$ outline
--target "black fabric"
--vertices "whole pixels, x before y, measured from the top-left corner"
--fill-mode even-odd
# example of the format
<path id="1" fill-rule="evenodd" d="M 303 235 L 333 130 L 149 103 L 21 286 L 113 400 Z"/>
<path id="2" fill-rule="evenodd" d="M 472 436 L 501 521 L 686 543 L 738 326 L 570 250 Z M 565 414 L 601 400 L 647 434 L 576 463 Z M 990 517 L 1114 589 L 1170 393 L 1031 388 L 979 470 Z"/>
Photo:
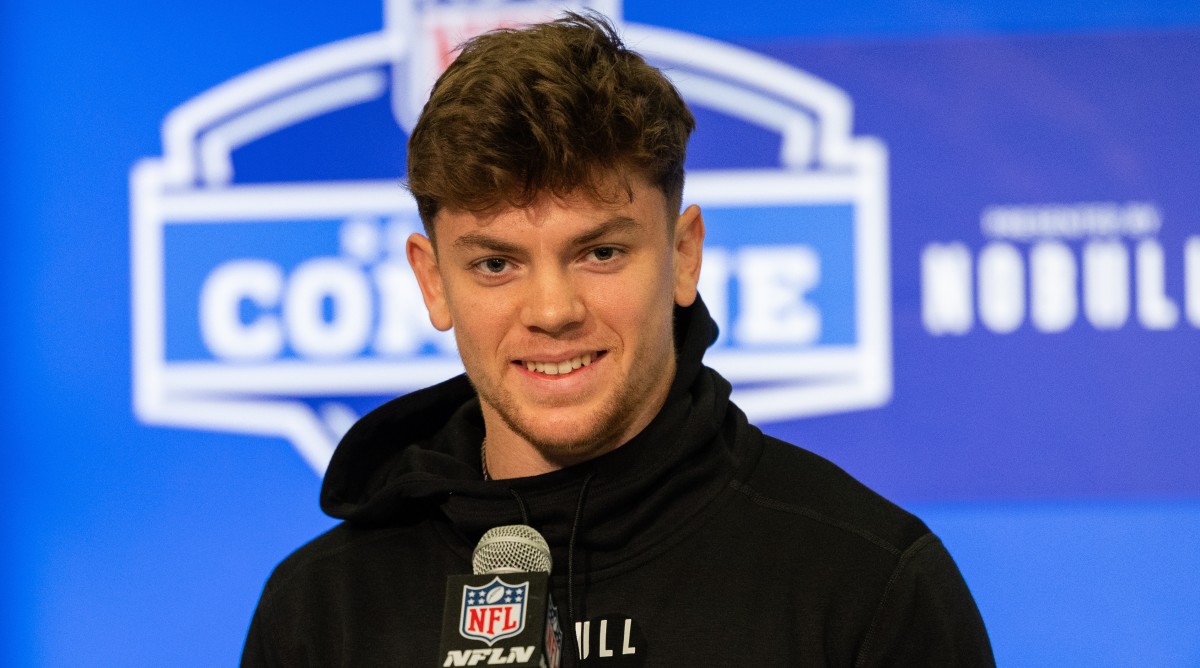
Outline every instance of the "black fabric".
<path id="1" fill-rule="evenodd" d="M 345 521 L 283 560 L 269 579 L 252 622 L 243 657 L 243 666 L 441 666 L 437 654 L 447 574 L 469 573 L 471 549 L 486 529 L 522 521 L 514 489 L 528 506 L 530 523 L 548 539 L 555 560 L 551 588 L 561 608 L 567 601 L 568 550 L 582 485 L 591 479 L 578 521 L 573 598 L 583 643 L 576 649 L 571 628 L 564 666 L 771 666 L 994 665 L 985 629 L 970 594 L 949 554 L 925 525 L 817 455 L 761 434 L 729 400 L 730 384 L 700 361 L 717 331 L 702 302 L 676 312 L 678 371 L 664 408 L 646 429 L 622 447 L 584 464 L 536 477 L 495 481 L 481 480 L 479 447 L 484 432 L 478 399 L 464 376 L 394 400 L 361 419 L 340 444 L 327 473 L 320 501 L 324 511 Z"/>

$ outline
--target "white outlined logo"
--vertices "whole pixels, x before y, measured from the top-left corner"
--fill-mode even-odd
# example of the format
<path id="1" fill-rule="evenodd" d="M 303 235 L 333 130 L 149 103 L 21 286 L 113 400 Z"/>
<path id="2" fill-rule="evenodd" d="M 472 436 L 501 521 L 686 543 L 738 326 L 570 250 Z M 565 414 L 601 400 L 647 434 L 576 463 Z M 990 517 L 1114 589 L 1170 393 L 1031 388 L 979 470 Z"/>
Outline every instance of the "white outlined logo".
<path id="1" fill-rule="evenodd" d="M 459 632 L 463 638 L 480 640 L 491 646 L 499 640 L 520 635 L 525 629 L 529 582 L 513 585 L 506 584 L 498 576 L 488 584 L 477 587 L 464 584 L 461 606 Z"/>
<path id="2" fill-rule="evenodd" d="M 371 105 L 386 105 L 397 137 L 410 125 L 443 61 L 444 45 L 499 24 L 526 22 L 557 14 L 561 8 L 595 8 L 618 18 L 617 1 L 568 3 L 387 0 L 385 29 L 295 54 L 227 81 L 174 109 L 163 122 L 163 157 L 143 160 L 132 171 L 134 410 L 143 423 L 280 437 L 289 440 L 316 471 L 322 473 L 339 438 L 361 411 L 348 399 L 382 398 L 424 387 L 462 371 L 451 338 L 431 328 L 400 248 L 408 232 L 419 228 L 413 201 L 399 183 L 400 170 L 389 178 L 241 179 L 240 153 L 307 123 Z M 778 167 L 689 171 L 685 201 L 702 205 L 709 228 L 701 290 L 723 333 L 705 360 L 735 384 L 734 400 L 755 420 L 780 420 L 884 405 L 892 394 L 892 370 L 886 149 L 878 140 L 851 134 L 852 104 L 841 90 L 791 66 L 725 43 L 656 27 L 624 24 L 625 41 L 670 75 L 690 105 L 778 136 Z"/>

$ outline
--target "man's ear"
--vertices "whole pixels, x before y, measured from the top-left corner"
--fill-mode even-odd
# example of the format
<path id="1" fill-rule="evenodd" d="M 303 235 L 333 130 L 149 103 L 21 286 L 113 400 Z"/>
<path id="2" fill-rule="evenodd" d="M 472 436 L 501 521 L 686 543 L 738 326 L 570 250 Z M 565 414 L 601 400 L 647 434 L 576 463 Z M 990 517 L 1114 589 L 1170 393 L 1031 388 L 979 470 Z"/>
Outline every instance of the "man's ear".
<path id="1" fill-rule="evenodd" d="M 431 240 L 421 234 L 413 233 L 407 239 L 406 252 L 409 263 L 413 269 L 433 326 L 440 331 L 446 331 L 453 327 L 445 295 L 445 291 L 436 256 Z"/>
<path id="2" fill-rule="evenodd" d="M 695 301 L 700 273 L 705 229 L 701 211 L 697 205 L 691 205 L 680 214 L 675 223 L 674 248 L 675 277 L 674 298 L 676 304 L 680 306 L 689 306 Z"/>

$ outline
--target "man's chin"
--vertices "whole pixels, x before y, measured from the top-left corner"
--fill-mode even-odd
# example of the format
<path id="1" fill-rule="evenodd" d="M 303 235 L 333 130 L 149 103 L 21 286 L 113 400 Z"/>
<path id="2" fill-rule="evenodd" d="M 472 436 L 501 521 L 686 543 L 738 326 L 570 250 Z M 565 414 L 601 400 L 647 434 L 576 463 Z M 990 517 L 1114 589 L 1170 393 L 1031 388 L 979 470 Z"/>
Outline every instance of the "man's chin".
<path id="1" fill-rule="evenodd" d="M 549 406 L 529 400 L 519 401 L 513 395 L 506 393 L 481 393 L 482 402 L 514 433 L 535 449 L 544 461 L 556 467 L 571 466 L 606 453 L 618 447 L 629 434 L 631 409 L 617 398 L 593 396 L 568 406 Z"/>
<path id="2" fill-rule="evenodd" d="M 556 424 L 552 422 L 539 422 L 535 419 L 528 421 L 510 421 L 509 426 L 535 448 L 548 461 L 560 466 L 569 466 L 590 459 L 616 447 L 615 438 L 608 420 L 574 420 Z"/>
<path id="3" fill-rule="evenodd" d="M 539 431 L 525 434 L 526 440 L 538 450 L 546 460 L 562 466 L 569 466 L 587 460 L 611 448 L 612 444 L 603 442 L 604 438 L 601 434 L 591 432 L 587 433 L 547 431 Z"/>

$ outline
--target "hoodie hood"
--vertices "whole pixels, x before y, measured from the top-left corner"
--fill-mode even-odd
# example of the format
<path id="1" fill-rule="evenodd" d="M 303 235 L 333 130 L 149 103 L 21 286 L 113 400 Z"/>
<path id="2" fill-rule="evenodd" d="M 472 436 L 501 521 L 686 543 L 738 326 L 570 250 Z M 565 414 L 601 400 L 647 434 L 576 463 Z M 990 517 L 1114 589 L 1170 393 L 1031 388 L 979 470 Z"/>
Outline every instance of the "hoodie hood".
<path id="1" fill-rule="evenodd" d="M 360 419 L 341 441 L 328 468 L 321 493 L 322 510 L 353 525 L 376 526 L 430 519 L 441 520 L 461 538 L 467 552 L 485 531 L 496 526 L 523 522 L 518 496 L 528 507 L 529 523 L 545 536 L 559 565 L 574 527 L 579 522 L 578 545 L 592 555 L 591 569 L 594 576 L 609 563 L 630 560 L 640 544 L 647 549 L 655 541 L 638 537 L 665 536 L 710 501 L 746 462 L 734 449 L 734 432 L 747 426 L 744 416 L 729 401 L 730 385 L 702 363 L 703 353 L 716 340 L 717 328 L 699 297 L 692 306 L 675 310 L 677 373 L 661 411 L 644 430 L 622 446 L 590 461 L 534 477 L 484 481 L 481 473 L 480 446 L 485 433 L 478 397 L 465 375 L 392 400 Z M 585 505 L 580 505 L 583 481 L 590 478 Z"/>

